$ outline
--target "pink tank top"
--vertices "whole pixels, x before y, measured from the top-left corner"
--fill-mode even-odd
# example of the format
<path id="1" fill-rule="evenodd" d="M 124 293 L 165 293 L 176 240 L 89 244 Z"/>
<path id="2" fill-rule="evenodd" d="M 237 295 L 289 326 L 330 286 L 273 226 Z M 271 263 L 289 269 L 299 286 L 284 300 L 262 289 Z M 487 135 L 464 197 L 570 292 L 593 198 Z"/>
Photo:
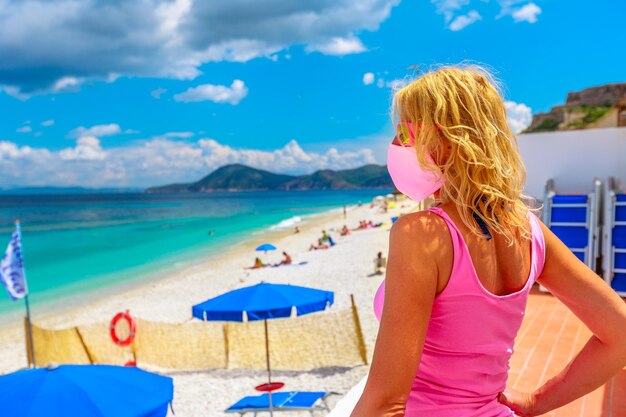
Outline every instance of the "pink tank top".
<path id="1" fill-rule="evenodd" d="M 509 360 L 513 352 L 514 340 L 520 327 L 524 315 L 528 294 L 533 284 L 542 271 L 545 257 L 545 244 L 542 231 L 536 217 L 529 213 L 532 237 L 530 274 L 524 288 L 514 293 L 498 296 L 487 291 L 479 281 L 468 250 L 459 230 L 445 212 L 439 208 L 428 209 L 443 218 L 447 224 L 452 238 L 454 257 L 450 279 L 444 290 L 435 298 L 421 359 L 406 406 L 406 417 L 515 417 L 514 412 L 497 401 L 497 394 L 505 389 L 509 367 Z M 375 295 L 374 308 L 376 316 L 380 321 L 384 299 L 384 281 Z"/>

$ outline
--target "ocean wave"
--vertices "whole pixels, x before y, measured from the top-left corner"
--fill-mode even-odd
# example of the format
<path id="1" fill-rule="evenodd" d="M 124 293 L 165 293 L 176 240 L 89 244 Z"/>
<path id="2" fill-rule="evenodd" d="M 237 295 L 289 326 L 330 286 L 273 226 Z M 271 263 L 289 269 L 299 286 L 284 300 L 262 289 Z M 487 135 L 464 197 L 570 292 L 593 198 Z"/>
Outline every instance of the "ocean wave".
<path id="1" fill-rule="evenodd" d="M 276 230 L 293 228 L 293 227 L 302 222 L 302 217 L 300 216 L 294 216 L 283 220 L 277 224 L 274 225 L 269 228 L 272 230 Z"/>

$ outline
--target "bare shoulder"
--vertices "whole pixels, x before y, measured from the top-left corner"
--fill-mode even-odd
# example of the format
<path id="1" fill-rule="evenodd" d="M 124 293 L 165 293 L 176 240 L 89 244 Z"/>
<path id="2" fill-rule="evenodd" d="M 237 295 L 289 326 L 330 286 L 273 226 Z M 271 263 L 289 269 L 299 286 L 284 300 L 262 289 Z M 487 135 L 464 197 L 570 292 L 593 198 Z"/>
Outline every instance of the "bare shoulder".
<path id="1" fill-rule="evenodd" d="M 396 221 L 392 227 L 390 236 L 391 242 L 398 242 L 413 247 L 419 251 L 424 251 L 434 253 L 435 250 L 441 252 L 442 246 L 451 245 L 450 235 L 447 224 L 442 217 L 428 210 L 408 214 L 401 217 Z"/>
<path id="2" fill-rule="evenodd" d="M 443 218 L 432 212 L 427 210 L 423 210 L 414 213 L 406 214 L 398 219 L 393 225 L 391 229 L 392 236 L 409 239 L 413 241 L 428 241 L 449 235 L 448 226 Z"/>

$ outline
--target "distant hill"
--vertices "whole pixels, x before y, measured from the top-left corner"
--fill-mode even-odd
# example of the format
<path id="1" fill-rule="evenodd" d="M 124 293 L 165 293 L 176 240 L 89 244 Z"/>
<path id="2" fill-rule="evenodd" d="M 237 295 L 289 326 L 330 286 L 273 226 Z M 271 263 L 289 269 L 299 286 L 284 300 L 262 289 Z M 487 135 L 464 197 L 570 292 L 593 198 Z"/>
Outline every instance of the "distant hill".
<path id="1" fill-rule="evenodd" d="M 24 187 L 4 189 L 0 189 L 0 195 L 62 195 L 85 194 L 104 194 L 127 193 L 138 193 L 142 192 L 142 188 L 95 188 L 73 187 L 64 187 L 42 186 L 40 187 Z"/>
<path id="2" fill-rule="evenodd" d="M 149 188 L 144 191 L 150 193 L 210 192 L 215 191 L 245 191 L 268 190 L 309 190 L 332 189 L 383 188 L 392 189 L 393 184 L 385 166 L 371 164 L 355 169 L 335 171 L 331 170 L 319 170 L 311 174 L 298 176 L 273 173 L 239 164 L 230 164 L 222 167 L 196 182 L 185 184 L 174 184 Z"/>
<path id="3" fill-rule="evenodd" d="M 530 126 L 522 133 L 527 133 L 610 127 L 619 127 L 626 126 L 626 83 L 617 83 L 587 88 L 583 90 L 568 93 L 565 104 L 554 107 L 548 112 L 534 114 Z"/>

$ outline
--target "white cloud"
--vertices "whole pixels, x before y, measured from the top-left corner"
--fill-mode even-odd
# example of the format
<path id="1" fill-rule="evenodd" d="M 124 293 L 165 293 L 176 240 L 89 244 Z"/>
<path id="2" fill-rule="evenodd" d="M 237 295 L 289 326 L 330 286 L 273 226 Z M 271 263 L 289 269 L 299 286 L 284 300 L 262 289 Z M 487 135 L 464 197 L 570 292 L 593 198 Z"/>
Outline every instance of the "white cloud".
<path id="1" fill-rule="evenodd" d="M 388 88 L 394 91 L 398 90 L 409 84 L 414 79 L 410 77 L 404 77 L 406 78 L 388 80 L 382 77 L 378 77 L 376 80 L 376 87 L 381 88 Z M 372 79 L 372 83 L 374 82 Z"/>
<path id="2" fill-rule="evenodd" d="M 151 91 L 151 96 L 156 99 L 160 99 L 163 94 L 167 92 L 167 89 L 162 88 L 158 88 Z"/>
<path id="3" fill-rule="evenodd" d="M 98 139 L 92 136 L 82 137 L 77 140 L 76 146 L 56 151 L 43 148 L 20 147 L 11 142 L 0 142 L 0 187 L 47 185 L 79 185 L 91 187 L 118 186 L 147 186 L 178 182 L 194 181 L 221 166 L 232 163 L 240 163 L 275 172 L 294 173 L 309 173 L 319 169 L 346 169 L 376 162 L 372 152 L 369 148 L 341 151 L 331 148 L 324 152 L 306 152 L 294 139 L 283 147 L 272 151 L 238 148 L 222 144 L 213 139 L 205 138 L 192 142 L 167 139 L 168 133 L 158 137 L 136 142 L 129 145 L 111 147 L 103 149 Z"/>
<path id="4" fill-rule="evenodd" d="M 29 133 L 33 130 L 31 126 L 25 125 L 27 126 L 23 126 L 17 129 L 16 130 L 17 133 Z"/>
<path id="5" fill-rule="evenodd" d="M 482 19 L 481 15 L 475 10 L 471 10 L 468 14 L 458 16 L 449 23 L 448 28 L 453 31 L 458 31 L 463 29 L 469 25 L 477 21 Z"/>
<path id="6" fill-rule="evenodd" d="M 443 15 L 446 24 L 451 31 L 458 31 L 479 20 L 483 19 L 477 10 L 467 10 L 473 5 L 479 5 L 480 8 L 483 4 L 492 0 L 430 0 L 435 6 L 437 13 Z M 495 0 L 499 7 L 500 11 L 496 18 L 508 15 L 511 15 L 516 23 L 524 21 L 531 23 L 537 22 L 537 16 L 541 13 L 541 9 L 533 2 L 527 3 L 528 0 Z M 521 3 L 526 3 L 524 6 L 518 7 Z"/>
<path id="7" fill-rule="evenodd" d="M 75 160 L 92 161 L 98 161 L 106 159 L 106 154 L 102 148 L 99 139 L 93 136 L 85 136 L 78 139 L 75 147 L 61 150 L 58 154 L 61 160 L 67 160 L 71 161 Z"/>
<path id="8" fill-rule="evenodd" d="M 530 23 L 535 23 L 537 20 L 537 16 L 542 12 L 541 8 L 534 3 L 528 3 L 522 7 L 511 12 L 511 14 L 515 22 L 522 22 L 524 21 Z"/>
<path id="9" fill-rule="evenodd" d="M 67 76 L 57 79 L 52 86 L 52 92 L 59 92 L 76 91 L 79 87 L 85 80 L 81 78 Z"/>
<path id="10" fill-rule="evenodd" d="M 334 148 L 330 148 L 325 154 L 305 152 L 296 141 L 292 140 L 282 148 L 272 151 L 267 151 L 233 148 L 227 145 L 223 145 L 212 139 L 201 139 L 198 143 L 205 155 L 205 161 L 208 165 L 215 166 L 233 163 L 239 163 L 275 172 L 311 172 L 318 169 L 344 169 L 356 167 L 368 163 L 375 163 L 375 158 L 370 149 L 361 149 L 354 151 L 339 152 Z"/>
<path id="11" fill-rule="evenodd" d="M 306 48 L 308 52 L 320 52 L 327 55 L 343 55 L 354 54 L 364 52 L 367 50 L 366 48 L 358 38 L 354 37 L 343 38 L 341 37 L 334 37 L 334 38 L 310 45 Z"/>
<path id="12" fill-rule="evenodd" d="M 208 84 L 200 85 L 196 87 L 190 88 L 184 92 L 174 95 L 174 100 L 178 102 L 189 102 L 212 101 L 216 103 L 229 103 L 236 106 L 241 100 L 247 96 L 248 90 L 243 81 L 239 80 L 234 80 L 230 87 L 219 85 Z"/>
<path id="13" fill-rule="evenodd" d="M 468 4 L 469 4 L 470 0 L 430 0 L 436 6 L 436 10 L 438 14 L 443 14 L 447 24 L 453 19 L 455 12 L 459 10 Z"/>
<path id="14" fill-rule="evenodd" d="M 518 103 L 511 101 L 505 101 L 504 104 L 506 109 L 507 117 L 510 126 L 514 133 L 519 133 L 529 126 L 532 120 L 532 112 L 531 108 L 526 105 L 522 103 Z"/>
<path id="15" fill-rule="evenodd" d="M 359 38 L 363 31 L 376 31 L 389 16 L 393 7 L 399 4 L 399 0 L 310 0 L 306 1 L 270 0 L 231 0 L 227 2 L 191 0 L 127 0 L 123 1 L 97 0 L 36 0 L 24 1 L 0 0 L 0 56 L 9 56 L 0 69 L 0 87 L 7 93 L 24 100 L 34 94 L 74 91 L 92 80 L 111 81 L 121 76 L 142 77 L 167 77 L 177 79 L 191 79 L 199 75 L 201 66 L 210 62 L 230 61 L 243 62 L 260 57 L 270 57 L 293 46 L 303 46 L 308 50 L 333 55 L 351 54 L 367 50 Z"/>
<path id="16" fill-rule="evenodd" d="M 79 91 L 81 85 L 85 82 L 85 78 L 63 77 L 53 81 L 52 84 L 44 87 L 37 87 L 26 91 L 18 85 L 0 84 L 0 91 L 3 91 L 9 95 L 23 101 L 28 100 L 31 96 L 35 95 L 51 93 L 60 93 L 75 92 Z M 108 81 L 110 82 L 114 80 L 111 76 L 103 77 L 103 81 Z M 2 45 L 0 39 L 0 51 Z M 0 78 L 2 73 L 0 69 Z M 0 34 L 2 30 L 0 27 Z"/>
<path id="17" fill-rule="evenodd" d="M 55 124 L 55 121 L 51 119 L 50 120 L 46 120 L 42 122 L 41 121 L 41 126 L 47 127 L 52 126 Z"/>
<path id="18" fill-rule="evenodd" d="M 385 87 L 386 86 L 394 91 L 396 91 L 404 87 L 414 80 L 413 79 L 408 77 L 400 79 L 395 79 L 391 81 L 385 83 Z"/>
<path id="19" fill-rule="evenodd" d="M 123 132 L 118 124 L 113 123 L 111 124 L 107 124 L 95 125 L 87 128 L 82 126 L 74 129 L 69 132 L 68 136 L 74 138 L 78 138 L 84 136 L 94 136 L 98 137 L 109 136 L 119 134 Z M 129 133 L 136 133 L 133 131 L 129 131 Z"/>
<path id="20" fill-rule="evenodd" d="M 364 85 L 368 85 L 373 84 L 375 80 L 375 76 L 374 73 L 370 72 L 363 74 L 363 78 L 362 80 Z"/>

